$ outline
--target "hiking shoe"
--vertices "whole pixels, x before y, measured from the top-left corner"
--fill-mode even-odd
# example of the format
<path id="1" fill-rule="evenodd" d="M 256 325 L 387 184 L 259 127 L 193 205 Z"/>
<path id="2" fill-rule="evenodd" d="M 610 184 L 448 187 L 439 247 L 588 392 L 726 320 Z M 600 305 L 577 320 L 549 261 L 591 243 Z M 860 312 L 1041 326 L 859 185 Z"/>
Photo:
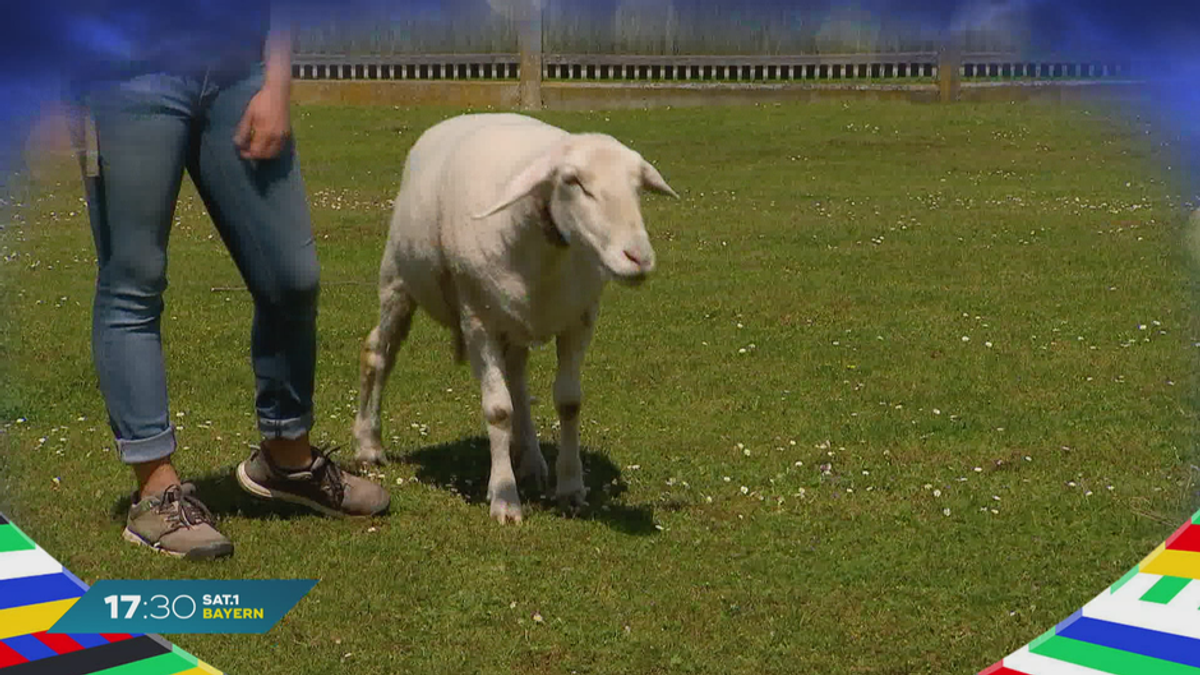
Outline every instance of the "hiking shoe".
<path id="1" fill-rule="evenodd" d="M 140 545 L 144 545 L 171 556 L 190 559 L 211 559 L 232 555 L 234 545 L 214 527 L 212 514 L 194 495 L 194 485 L 188 484 L 170 486 L 163 493 L 139 499 L 139 493 L 135 491 L 122 536 L 126 540 Z"/>
<path id="2" fill-rule="evenodd" d="M 388 508 L 391 496 L 382 487 L 368 480 L 342 471 L 331 457 L 332 452 L 314 448 L 312 463 L 308 468 L 296 470 L 285 469 L 274 463 L 269 454 L 260 447 L 237 467 L 237 481 L 246 492 L 264 499 L 274 499 L 307 506 L 327 515 L 336 516 L 367 516 L 379 514 Z"/>

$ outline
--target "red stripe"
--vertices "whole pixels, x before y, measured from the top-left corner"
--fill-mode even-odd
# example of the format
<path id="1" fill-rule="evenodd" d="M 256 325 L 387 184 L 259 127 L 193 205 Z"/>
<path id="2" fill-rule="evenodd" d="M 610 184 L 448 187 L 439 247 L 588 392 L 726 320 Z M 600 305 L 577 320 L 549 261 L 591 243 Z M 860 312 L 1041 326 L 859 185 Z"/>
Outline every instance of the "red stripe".
<path id="1" fill-rule="evenodd" d="M 985 670 L 980 672 L 979 675 L 1028 675 L 1020 671 L 1017 671 L 1004 666 L 1002 661 L 997 663 Z"/>
<path id="2" fill-rule="evenodd" d="M 1164 546 L 1169 548 L 1174 541 L 1178 538 L 1191 526 L 1191 521 L 1184 523 L 1167 538 L 1164 544 Z"/>
<path id="3" fill-rule="evenodd" d="M 46 632 L 43 632 L 32 635 L 59 655 L 83 649 L 84 648 L 66 634 L 50 634 Z"/>
<path id="4" fill-rule="evenodd" d="M 0 668 L 26 663 L 27 659 L 0 640 Z"/>
<path id="5" fill-rule="evenodd" d="M 102 637 L 111 643 L 117 642 L 129 639 L 132 637 L 130 634 L 100 634 Z"/>
<path id="6" fill-rule="evenodd" d="M 1185 526 L 1178 531 L 1167 541 L 1166 546 L 1167 549 L 1179 551 L 1200 552 L 1200 525 L 1190 524 L 1185 524 Z"/>

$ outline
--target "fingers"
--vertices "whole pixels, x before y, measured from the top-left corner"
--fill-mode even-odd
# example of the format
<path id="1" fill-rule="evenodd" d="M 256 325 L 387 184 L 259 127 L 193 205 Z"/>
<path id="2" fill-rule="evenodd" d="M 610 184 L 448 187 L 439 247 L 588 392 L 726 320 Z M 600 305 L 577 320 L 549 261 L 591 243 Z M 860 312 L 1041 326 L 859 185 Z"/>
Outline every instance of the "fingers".
<path id="1" fill-rule="evenodd" d="M 243 159 L 250 160 L 265 160 L 274 158 L 281 153 L 289 135 L 289 130 L 285 111 L 281 112 L 271 106 L 269 100 L 263 100 L 257 96 L 252 99 L 235 130 L 233 141 Z"/>
<path id="2" fill-rule="evenodd" d="M 245 157 L 248 150 L 250 140 L 254 132 L 254 128 L 252 120 L 252 112 L 248 110 L 243 115 L 235 130 L 233 141 L 236 147 L 242 152 L 242 156 Z"/>
<path id="3" fill-rule="evenodd" d="M 277 157 L 283 149 L 287 139 L 287 133 L 273 130 L 263 130 L 251 124 L 246 132 L 239 131 L 234 140 L 243 159 L 252 160 L 265 160 Z"/>
<path id="4" fill-rule="evenodd" d="M 252 134 L 249 147 L 241 153 L 245 159 L 263 160 L 272 159 L 279 155 L 283 147 L 285 136 L 279 133 L 256 133 Z"/>
<path id="5" fill-rule="evenodd" d="M 279 132 L 268 135 L 264 135 L 265 139 L 260 152 L 259 159 L 271 159 L 280 155 L 283 149 L 287 139 L 287 132 Z"/>

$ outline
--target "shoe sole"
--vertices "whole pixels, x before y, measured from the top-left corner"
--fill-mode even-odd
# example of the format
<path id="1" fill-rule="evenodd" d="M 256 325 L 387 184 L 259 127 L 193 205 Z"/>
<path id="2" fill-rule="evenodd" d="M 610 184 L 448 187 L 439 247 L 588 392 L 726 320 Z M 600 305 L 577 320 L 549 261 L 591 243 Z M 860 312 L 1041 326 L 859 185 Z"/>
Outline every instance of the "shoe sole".
<path id="1" fill-rule="evenodd" d="M 218 543 L 195 548 L 186 552 L 170 550 L 147 540 L 126 527 L 122 533 L 122 538 L 131 543 L 149 548 L 159 553 L 175 558 L 193 560 L 210 560 L 232 555 L 233 547 L 231 543 Z"/>
<path id="2" fill-rule="evenodd" d="M 280 490 L 273 490 L 256 482 L 250 478 L 245 469 L 246 462 L 244 460 L 238 467 L 236 473 L 237 480 L 242 489 L 252 495 L 265 500 L 276 500 L 304 506 L 315 510 L 325 515 L 338 518 L 364 518 L 384 512 L 385 508 L 373 514 L 353 515 L 331 508 L 320 503 L 298 495 Z"/>

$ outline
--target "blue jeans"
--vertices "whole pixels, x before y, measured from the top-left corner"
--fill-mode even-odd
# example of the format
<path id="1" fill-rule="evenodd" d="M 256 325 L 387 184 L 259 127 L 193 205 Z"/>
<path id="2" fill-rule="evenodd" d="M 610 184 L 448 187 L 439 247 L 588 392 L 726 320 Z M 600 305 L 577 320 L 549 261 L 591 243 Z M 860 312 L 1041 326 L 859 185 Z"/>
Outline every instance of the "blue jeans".
<path id="1" fill-rule="evenodd" d="M 169 233 L 184 171 L 188 172 L 252 296 L 255 308 L 251 336 L 251 361 L 256 380 L 256 406 L 260 432 L 267 438 L 299 438 L 312 427 L 319 269 L 305 190 L 294 145 L 290 140 L 277 158 L 258 162 L 242 159 L 232 139 L 249 101 L 263 84 L 262 64 L 234 72 L 182 74 L 152 73 L 89 86 L 83 97 L 95 123 L 100 175 L 90 195 L 90 216 L 99 265 L 93 311 L 92 347 L 99 384 L 123 462 L 133 464 L 166 458 L 176 449 L 175 431 L 170 419 L 160 326 L 167 283 L 167 248 Z"/>

